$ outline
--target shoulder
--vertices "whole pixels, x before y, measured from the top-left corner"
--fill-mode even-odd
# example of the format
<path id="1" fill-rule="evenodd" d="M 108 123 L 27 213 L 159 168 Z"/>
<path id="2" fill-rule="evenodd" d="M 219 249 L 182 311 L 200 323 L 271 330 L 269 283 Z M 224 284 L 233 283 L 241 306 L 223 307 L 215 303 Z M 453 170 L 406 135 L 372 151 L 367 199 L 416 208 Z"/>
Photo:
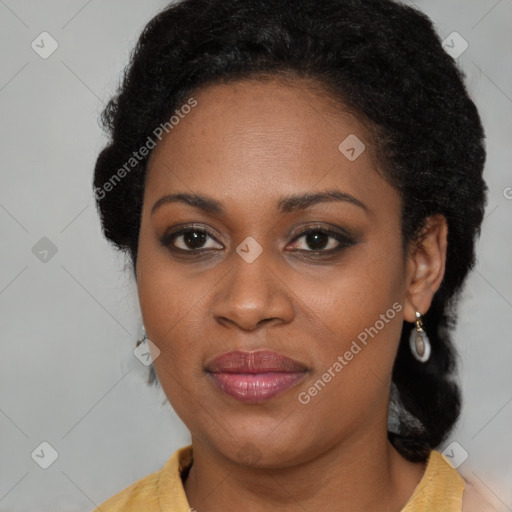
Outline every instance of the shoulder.
<path id="1" fill-rule="evenodd" d="M 138 480 L 127 487 L 104 502 L 92 512 L 132 512 L 143 510 L 147 512 L 159 511 L 157 497 L 155 491 L 158 484 L 160 470 Z"/>
<path id="2" fill-rule="evenodd" d="M 188 510 L 190 507 L 187 500 L 182 481 L 182 473 L 191 466 L 193 459 L 192 445 L 188 445 L 175 451 L 162 468 L 138 480 L 104 502 L 92 512 L 162 512 L 160 511 L 173 512 L 179 510 Z"/>
<path id="3" fill-rule="evenodd" d="M 432 450 L 427 460 L 425 470 L 423 476 L 417 485 L 411 497 L 401 512 L 415 512 L 426 511 L 461 512 L 462 497 L 465 484 L 463 479 L 452 465 L 446 461 L 440 452 Z"/>

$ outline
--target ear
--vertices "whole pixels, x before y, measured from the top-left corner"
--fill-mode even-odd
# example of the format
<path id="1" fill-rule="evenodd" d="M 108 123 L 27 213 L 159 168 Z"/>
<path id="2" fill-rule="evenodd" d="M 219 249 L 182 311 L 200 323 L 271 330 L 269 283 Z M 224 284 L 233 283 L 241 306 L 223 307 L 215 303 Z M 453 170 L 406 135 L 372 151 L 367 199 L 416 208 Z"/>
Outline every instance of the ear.
<path id="1" fill-rule="evenodd" d="M 404 320 L 413 323 L 416 319 L 414 312 L 418 311 L 422 314 L 426 313 L 431 305 L 434 295 L 440 286 L 444 277 L 447 246 L 447 236 L 448 230 L 446 218 L 441 213 L 428 218 L 421 235 L 417 241 L 411 243 L 408 249 L 406 268 L 406 298 L 404 302 Z"/>

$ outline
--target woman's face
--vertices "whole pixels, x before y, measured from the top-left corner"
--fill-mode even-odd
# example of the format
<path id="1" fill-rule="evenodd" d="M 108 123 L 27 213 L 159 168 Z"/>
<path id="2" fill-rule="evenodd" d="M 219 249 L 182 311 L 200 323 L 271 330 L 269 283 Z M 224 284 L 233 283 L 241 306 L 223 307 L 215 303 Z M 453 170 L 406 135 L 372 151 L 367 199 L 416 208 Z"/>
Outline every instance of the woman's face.
<path id="1" fill-rule="evenodd" d="M 268 467 L 297 464 L 347 439 L 358 445 L 386 434 L 388 397 L 392 368 L 402 327 L 408 272 L 402 249 L 399 193 L 376 172 L 365 130 L 355 118 L 335 111 L 330 99 L 317 95 L 301 81 L 292 87 L 276 80 L 211 86 L 194 95 L 197 102 L 155 147 L 148 164 L 136 271 L 139 297 L 147 336 L 161 350 L 154 363 L 161 384 L 172 406 L 191 432 L 192 440 L 234 461 Z M 234 351 L 249 352 L 271 351 L 296 361 L 296 365 L 279 364 L 267 355 L 252 365 L 249 357 L 212 364 L 218 356 Z M 182 200 L 160 201 L 164 196 L 182 194 Z M 328 191 L 340 194 L 318 199 L 310 198 Z M 186 194 L 201 197 L 205 201 L 186 201 Z"/>

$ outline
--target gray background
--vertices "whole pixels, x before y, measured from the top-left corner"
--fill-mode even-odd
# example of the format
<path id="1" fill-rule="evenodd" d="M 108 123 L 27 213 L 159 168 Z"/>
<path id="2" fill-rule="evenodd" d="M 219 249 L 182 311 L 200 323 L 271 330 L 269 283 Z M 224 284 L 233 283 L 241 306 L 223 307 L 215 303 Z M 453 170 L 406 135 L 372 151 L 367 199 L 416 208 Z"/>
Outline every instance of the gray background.
<path id="1" fill-rule="evenodd" d="M 140 335 L 141 323 L 135 287 L 124 261 L 102 237 L 91 190 L 92 171 L 97 154 L 106 142 L 97 123 L 104 103 L 114 91 L 129 54 L 144 24 L 168 2 L 124 0 L 54 1 L 0 0 L 1 73 L 0 82 L 0 126 L 2 146 L 0 204 L 0 337 L 0 511 L 88 511 L 136 480 L 160 468 L 175 450 L 189 442 L 188 432 L 169 406 L 162 391 L 146 386 L 147 369 L 132 354 Z M 457 60 L 467 75 L 467 84 L 480 110 L 487 135 L 489 202 L 478 247 L 478 265 L 468 280 L 460 307 L 460 321 L 454 338 L 461 356 L 460 378 L 465 400 L 461 421 L 443 448 L 455 441 L 470 454 L 459 470 L 498 498 L 504 510 L 512 510 L 512 380 L 510 366 L 512 359 L 512 174 L 510 170 L 512 118 L 512 0 L 431 0 L 414 2 L 433 19 L 442 39 L 457 30 L 470 46 Z M 58 452 L 58 457 L 48 469 L 42 469 L 30 455 L 45 440 Z M 43 60 L 30 46 L 46 30 L 60 45 L 52 55 Z M 58 251 L 41 262 L 36 249 L 49 245 L 46 236 Z"/>

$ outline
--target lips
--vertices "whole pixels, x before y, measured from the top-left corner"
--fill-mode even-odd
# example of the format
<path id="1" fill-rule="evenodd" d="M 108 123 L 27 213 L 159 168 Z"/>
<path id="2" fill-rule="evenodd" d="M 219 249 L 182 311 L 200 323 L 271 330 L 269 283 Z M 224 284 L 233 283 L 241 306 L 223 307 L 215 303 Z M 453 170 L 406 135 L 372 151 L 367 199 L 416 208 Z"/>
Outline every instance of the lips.
<path id="1" fill-rule="evenodd" d="M 234 399 L 245 402 L 262 402 L 282 393 L 304 378 L 308 370 L 306 366 L 292 359 L 272 351 L 265 351 L 250 352 L 234 351 L 219 356 L 207 364 L 206 371 L 218 389 Z"/>

